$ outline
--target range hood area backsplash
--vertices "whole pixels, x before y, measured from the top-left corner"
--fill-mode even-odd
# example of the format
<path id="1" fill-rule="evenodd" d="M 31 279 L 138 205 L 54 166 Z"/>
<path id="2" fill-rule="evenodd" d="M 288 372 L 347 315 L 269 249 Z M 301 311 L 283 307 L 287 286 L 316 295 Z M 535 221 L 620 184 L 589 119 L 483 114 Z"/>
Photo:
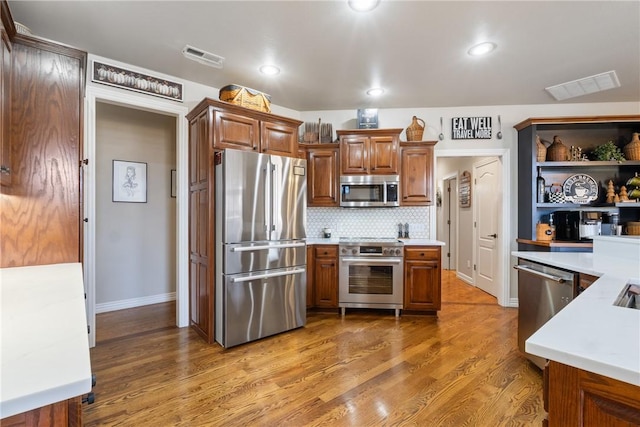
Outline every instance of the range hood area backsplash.
<path id="1" fill-rule="evenodd" d="M 410 223 L 410 238 L 419 238 L 424 239 L 429 238 L 429 207 L 366 208 L 354 209 L 307 207 L 307 227 L 306 232 L 308 238 L 323 238 L 323 230 L 326 226 L 332 229 L 332 237 L 382 237 L 386 238 L 397 237 L 398 223 Z"/>

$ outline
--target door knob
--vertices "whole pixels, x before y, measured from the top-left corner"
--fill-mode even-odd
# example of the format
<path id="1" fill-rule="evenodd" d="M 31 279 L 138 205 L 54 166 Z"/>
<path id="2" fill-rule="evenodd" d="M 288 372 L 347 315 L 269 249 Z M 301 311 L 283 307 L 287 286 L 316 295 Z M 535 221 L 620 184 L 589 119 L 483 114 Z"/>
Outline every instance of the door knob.
<path id="1" fill-rule="evenodd" d="M 489 237 L 497 238 L 497 234 L 495 233 L 490 235 L 486 236 Z"/>

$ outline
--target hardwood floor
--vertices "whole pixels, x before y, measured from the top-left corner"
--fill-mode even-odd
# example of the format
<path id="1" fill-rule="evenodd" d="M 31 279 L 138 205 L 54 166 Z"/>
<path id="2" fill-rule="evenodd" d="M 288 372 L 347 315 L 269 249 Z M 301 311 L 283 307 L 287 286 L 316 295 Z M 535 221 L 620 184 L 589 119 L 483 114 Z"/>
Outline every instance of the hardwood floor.
<path id="1" fill-rule="evenodd" d="M 92 367 L 97 376 L 94 405 L 84 405 L 84 425 L 89 426 L 107 425 L 140 426 L 378 426 L 399 425 L 432 426 L 540 426 L 543 418 L 541 372 L 517 353 L 517 310 L 498 306 L 495 298 L 460 281 L 451 272 L 443 271 L 442 310 L 437 317 L 405 315 L 396 320 L 392 311 L 348 311 L 344 318 L 332 313 L 309 313 L 307 325 L 303 328 L 227 350 L 217 345 L 207 345 L 189 328 L 168 327 L 175 319 L 174 303 L 170 303 L 98 315 L 98 345 L 91 351 Z"/>

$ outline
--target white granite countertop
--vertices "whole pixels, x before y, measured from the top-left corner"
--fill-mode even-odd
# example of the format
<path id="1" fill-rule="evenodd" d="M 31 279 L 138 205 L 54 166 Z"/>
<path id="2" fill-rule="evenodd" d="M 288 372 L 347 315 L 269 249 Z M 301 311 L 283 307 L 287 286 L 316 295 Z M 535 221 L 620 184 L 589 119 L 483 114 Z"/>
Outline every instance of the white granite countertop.
<path id="1" fill-rule="evenodd" d="M 625 256 L 604 256 L 596 250 L 594 239 L 594 253 L 530 252 L 511 252 L 517 257 L 582 273 L 601 277 L 544 325 L 526 341 L 526 351 L 532 354 L 628 383 L 640 386 L 640 310 L 615 306 L 614 302 L 625 286 L 629 283 L 638 283 L 640 279 L 640 263 Z M 637 255 L 632 251 L 625 254 L 633 258 Z"/>
<path id="2" fill-rule="evenodd" d="M 0 419 L 91 392 L 91 371 L 82 268 L 79 263 L 27 267 L 20 267 L 0 269 L 0 294 L 1 320 L 0 353 L 1 357 L 0 372 Z"/>

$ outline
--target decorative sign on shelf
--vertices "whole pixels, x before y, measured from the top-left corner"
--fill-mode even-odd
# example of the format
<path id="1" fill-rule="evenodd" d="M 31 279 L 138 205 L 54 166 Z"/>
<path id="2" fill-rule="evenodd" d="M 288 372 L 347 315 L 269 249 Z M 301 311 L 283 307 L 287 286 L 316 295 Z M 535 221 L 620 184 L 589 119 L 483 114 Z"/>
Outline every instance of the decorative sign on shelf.
<path id="1" fill-rule="evenodd" d="M 182 102 L 183 100 L 183 84 L 170 81 L 165 79 L 154 77 L 95 61 L 93 61 L 92 77 L 92 81 L 103 84 L 143 93 Z"/>
<path id="2" fill-rule="evenodd" d="M 463 139 L 491 139 L 492 135 L 492 117 L 454 117 L 452 120 L 452 139 L 456 140 Z"/>
<path id="3" fill-rule="evenodd" d="M 467 208 L 471 206 L 471 175 L 469 171 L 463 171 L 460 177 L 459 188 L 459 199 L 460 207 Z"/>

